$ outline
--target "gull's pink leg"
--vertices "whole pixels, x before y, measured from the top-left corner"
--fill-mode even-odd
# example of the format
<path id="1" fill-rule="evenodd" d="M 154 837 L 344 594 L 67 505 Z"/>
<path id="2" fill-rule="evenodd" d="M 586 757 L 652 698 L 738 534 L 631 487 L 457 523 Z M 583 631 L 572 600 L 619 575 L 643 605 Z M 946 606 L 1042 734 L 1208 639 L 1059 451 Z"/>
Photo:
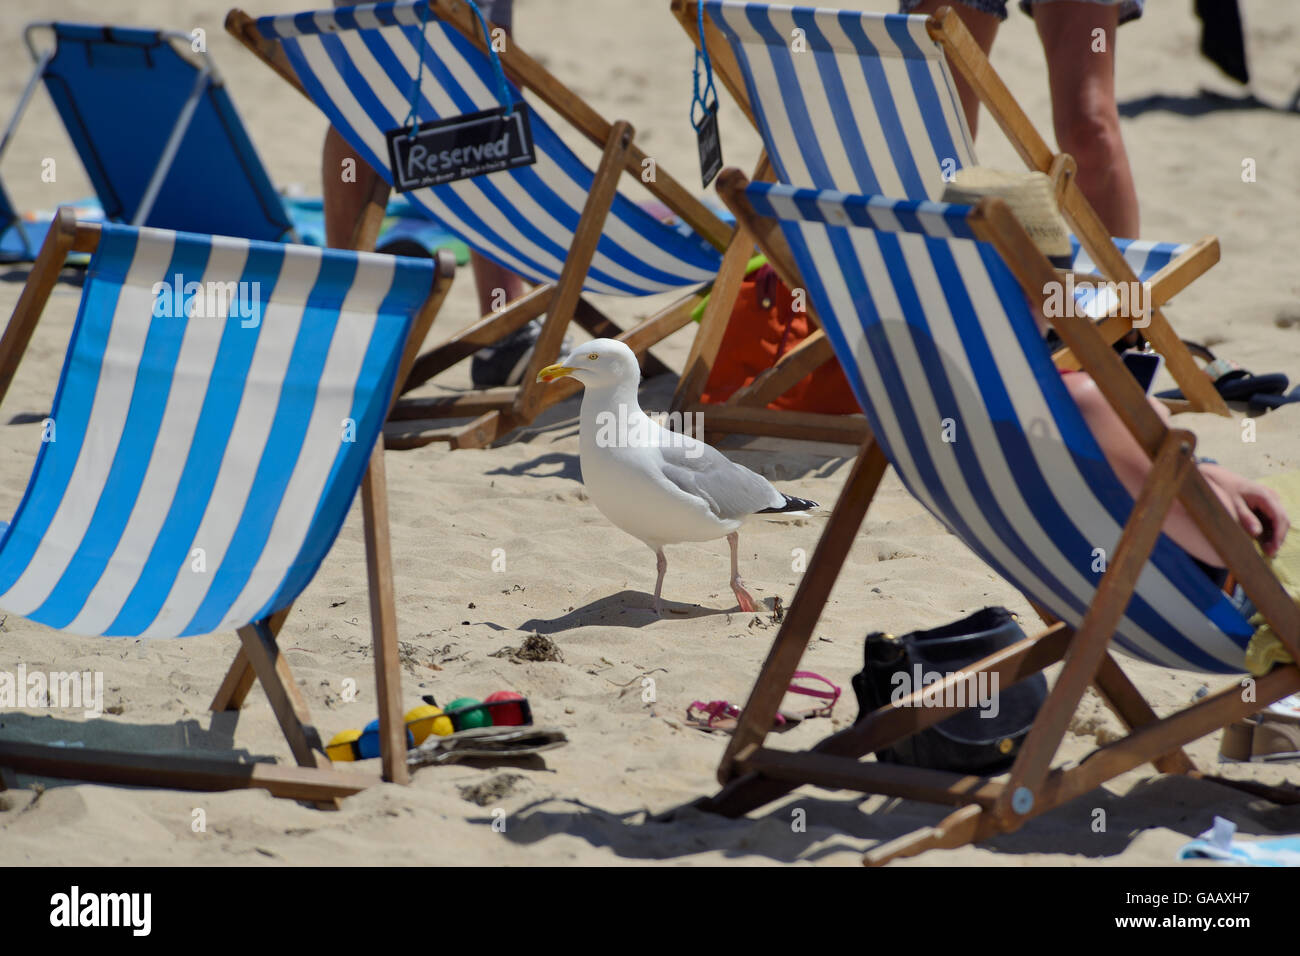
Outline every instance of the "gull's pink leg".
<path id="1" fill-rule="evenodd" d="M 731 587 L 739 603 L 742 612 L 756 612 L 762 610 L 762 606 L 745 588 L 739 575 L 738 564 L 738 532 L 733 532 L 727 536 L 731 555 Z"/>
<path id="2" fill-rule="evenodd" d="M 662 547 L 655 549 L 657 560 L 657 578 L 654 596 L 654 601 L 653 610 L 657 617 L 662 615 L 661 591 L 667 567 L 666 557 L 663 551 Z"/>

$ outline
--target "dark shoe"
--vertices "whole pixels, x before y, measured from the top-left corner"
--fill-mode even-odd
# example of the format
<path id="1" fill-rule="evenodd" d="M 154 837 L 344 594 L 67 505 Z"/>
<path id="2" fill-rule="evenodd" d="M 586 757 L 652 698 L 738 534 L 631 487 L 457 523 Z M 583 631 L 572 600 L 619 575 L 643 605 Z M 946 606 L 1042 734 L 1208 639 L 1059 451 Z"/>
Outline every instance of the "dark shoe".
<path id="1" fill-rule="evenodd" d="M 541 321 L 536 319 L 493 346 L 482 349 L 473 355 L 471 362 L 471 380 L 474 388 L 485 388 L 501 386 L 512 386 L 520 384 L 531 358 L 542 329 Z M 566 353 L 572 346 L 572 338 L 566 335 L 561 347 L 561 354 Z"/>

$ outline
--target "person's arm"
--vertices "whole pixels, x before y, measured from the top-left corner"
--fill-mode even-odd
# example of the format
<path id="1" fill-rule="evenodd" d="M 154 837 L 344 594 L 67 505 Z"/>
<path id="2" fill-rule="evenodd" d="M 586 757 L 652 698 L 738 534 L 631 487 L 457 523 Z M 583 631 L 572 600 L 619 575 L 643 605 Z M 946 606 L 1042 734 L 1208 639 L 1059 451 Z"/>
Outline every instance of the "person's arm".
<path id="1" fill-rule="evenodd" d="M 1151 460 L 1088 375 L 1075 372 L 1062 377 L 1108 462 L 1125 488 L 1136 498 L 1151 469 Z M 1265 528 L 1255 512 L 1265 515 L 1272 526 L 1273 534 L 1262 545 L 1270 556 L 1276 554 L 1289 528 L 1289 519 L 1276 493 L 1217 464 L 1201 464 L 1199 469 L 1228 511 L 1254 539 L 1259 539 Z M 1196 559 L 1216 567 L 1224 566 L 1223 560 L 1180 502 L 1174 500 L 1163 528 L 1166 534 Z M 1169 411 L 1157 402 L 1152 403 L 1167 423 Z"/>

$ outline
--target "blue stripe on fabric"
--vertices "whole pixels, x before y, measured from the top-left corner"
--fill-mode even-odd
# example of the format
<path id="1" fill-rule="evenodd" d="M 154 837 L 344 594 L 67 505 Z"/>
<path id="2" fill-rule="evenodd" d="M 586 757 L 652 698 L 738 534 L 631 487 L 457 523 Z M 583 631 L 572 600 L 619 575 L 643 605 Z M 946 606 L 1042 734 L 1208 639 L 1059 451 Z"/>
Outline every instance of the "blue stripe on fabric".
<path id="1" fill-rule="evenodd" d="M 263 550 L 300 453 L 315 401 L 316 391 L 339 317 L 339 309 L 352 283 L 356 267 L 356 258 L 333 258 L 322 261 L 322 269 L 304 307 L 303 317 L 292 351 L 266 443 L 247 500 L 221 563 L 202 603 L 182 633 L 186 635 L 207 633 L 215 629 L 243 590 Z"/>
<path id="2" fill-rule="evenodd" d="M 711 0 L 705 3 L 705 10 L 729 42 L 740 67 L 745 84 L 748 99 L 771 162 L 779 180 L 789 182 L 790 178 L 788 170 L 772 136 L 771 127 L 753 78 L 754 74 L 748 55 L 748 49 L 732 25 L 728 22 L 719 1 Z"/>
<path id="3" fill-rule="evenodd" d="M 72 558 L 46 601 L 29 616 L 54 628 L 65 628 L 80 612 L 115 551 L 136 506 L 141 487 L 153 458 L 160 425 L 168 402 L 178 358 L 189 322 L 186 311 L 193 296 L 184 293 L 186 285 L 201 282 L 211 251 L 211 241 L 178 235 L 165 276 L 168 284 L 182 283 L 182 316 L 155 317 L 150 321 L 124 422 L 111 465 L 89 524 Z"/>
<path id="4" fill-rule="evenodd" d="M 101 236 L 87 271 L 83 294 L 50 414 L 56 429 L 56 442 L 42 442 L 28 486 L 4 537 L 0 539 L 0 596 L 10 589 L 27 568 L 62 502 L 88 432 L 88 422 L 122 285 L 134 259 L 138 233 L 105 222 L 101 227 Z"/>
<path id="5" fill-rule="evenodd" d="M 769 20 L 767 7 L 752 5 L 746 8 L 747 19 L 764 41 L 769 59 L 782 91 L 782 105 L 798 149 L 814 185 L 827 187 L 834 184 L 819 145 L 816 129 L 810 121 L 808 107 L 803 97 L 785 38 Z M 773 157 L 777 156 L 776 141 L 765 115 L 756 106 L 755 111 L 763 123 L 764 141 Z M 783 163 L 779 177 L 787 183 L 790 179 Z M 751 106 L 760 102 L 756 95 L 751 94 Z M 745 68 L 748 74 L 748 62 L 746 58 Z"/>
<path id="6" fill-rule="evenodd" d="M 929 192 L 918 169 L 900 117 L 894 102 L 894 95 L 888 83 L 878 51 L 865 32 L 860 14 L 849 16 L 841 14 L 842 27 L 857 51 L 864 79 L 871 93 L 872 102 L 893 163 L 908 198 L 928 198 Z M 889 34 L 897 40 L 892 26 Z M 904 18 L 903 31 L 906 36 L 906 18 Z M 909 60 L 909 80 L 912 68 Z"/>
<path id="7" fill-rule="evenodd" d="M 137 635 L 148 629 L 160 612 L 176 580 L 186 567 L 199 528 L 208 508 L 242 400 L 247 376 L 263 326 L 245 329 L 237 316 L 227 320 L 198 417 L 188 455 L 165 518 L 138 579 L 106 634 Z M 261 314 L 265 315 L 282 271 L 285 247 L 256 243 L 250 245 L 248 258 L 239 281 L 259 284 Z"/>
<path id="8" fill-rule="evenodd" d="M 886 29 L 897 45 L 904 53 L 904 60 L 911 86 L 937 162 L 941 167 L 943 159 L 952 158 L 960 168 L 961 159 L 951 135 L 938 93 L 933 81 L 925 55 L 917 46 L 907 26 L 907 18 L 886 17 Z M 920 195 L 926 192 L 922 183 L 921 192 L 913 195 Z"/>
<path id="9" fill-rule="evenodd" d="M 858 192 L 870 194 L 881 193 L 882 189 L 857 125 L 857 116 L 849 99 L 839 67 L 839 60 L 818 26 L 815 11 L 800 8 L 794 15 L 795 21 L 811 40 L 816 63 L 834 123 L 841 139 L 844 154 L 852 171 Z M 827 182 L 823 186 L 846 189 L 848 184 Z M 841 26 L 854 15 L 839 14 Z"/>
<path id="10" fill-rule="evenodd" d="M 283 580 L 263 607 L 254 616 L 254 620 L 262 619 L 289 605 L 310 582 L 340 531 L 375 446 L 387 412 L 403 350 L 416 311 L 427 296 L 433 283 L 433 263 L 398 260 L 393 283 L 378 311 L 378 318 L 357 378 L 357 389 L 349 416 L 356 424 L 355 441 L 341 443 L 305 540 Z"/>

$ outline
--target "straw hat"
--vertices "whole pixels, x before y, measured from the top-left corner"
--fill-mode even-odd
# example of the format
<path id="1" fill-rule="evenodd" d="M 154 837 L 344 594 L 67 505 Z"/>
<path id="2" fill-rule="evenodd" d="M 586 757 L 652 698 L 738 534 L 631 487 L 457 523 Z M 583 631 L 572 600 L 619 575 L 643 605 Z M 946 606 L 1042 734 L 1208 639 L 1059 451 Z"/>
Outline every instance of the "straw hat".
<path id="1" fill-rule="evenodd" d="M 1040 250 L 1056 264 L 1065 263 L 1060 267 L 1068 268 L 1072 251 L 1069 230 L 1057 207 L 1054 188 L 1050 177 L 1041 172 L 1012 173 L 986 167 L 971 166 L 958 170 L 953 181 L 947 184 L 942 197 L 943 202 L 971 206 L 983 197 L 996 197 L 1004 200 Z"/>

